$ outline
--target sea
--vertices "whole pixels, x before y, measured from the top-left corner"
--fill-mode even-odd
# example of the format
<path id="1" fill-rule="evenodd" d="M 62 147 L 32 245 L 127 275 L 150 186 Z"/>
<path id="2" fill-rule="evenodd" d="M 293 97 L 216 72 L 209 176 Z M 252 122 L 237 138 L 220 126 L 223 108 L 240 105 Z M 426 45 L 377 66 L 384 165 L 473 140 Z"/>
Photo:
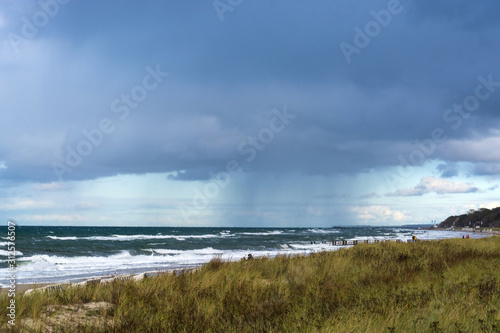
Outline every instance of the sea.
<path id="1" fill-rule="evenodd" d="M 238 260 L 251 254 L 255 257 L 267 256 L 308 254 L 321 251 L 337 251 L 341 246 L 332 246 L 330 242 L 338 240 L 407 240 L 414 236 L 420 239 L 460 238 L 467 234 L 462 232 L 418 229 L 410 227 L 344 227 L 322 228 L 211 228 L 137 227 L 84 227 L 16 226 L 15 233 L 15 270 L 9 269 L 7 227 L 0 237 L 0 284 L 4 287 L 9 285 L 9 279 L 14 271 L 17 284 L 77 282 L 95 278 L 197 267 L 208 262 L 215 257 L 220 257 L 225 260 Z M 486 236 L 480 233 L 471 233 L 469 237 L 476 238 Z"/>

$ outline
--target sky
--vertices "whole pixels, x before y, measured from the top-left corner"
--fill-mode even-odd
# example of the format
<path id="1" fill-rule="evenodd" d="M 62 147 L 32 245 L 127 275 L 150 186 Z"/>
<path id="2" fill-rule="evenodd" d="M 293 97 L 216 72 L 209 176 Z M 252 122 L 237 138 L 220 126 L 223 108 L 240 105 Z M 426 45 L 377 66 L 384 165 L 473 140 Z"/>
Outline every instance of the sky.
<path id="1" fill-rule="evenodd" d="M 500 207 L 500 69 L 498 62 L 500 51 L 500 1 L 416 0 L 265 1 L 261 0 L 155 1 L 2 0 L 0 10 L 0 219 L 28 225 L 276 227 L 327 227 L 343 225 L 400 225 L 438 222 L 471 209 Z"/>

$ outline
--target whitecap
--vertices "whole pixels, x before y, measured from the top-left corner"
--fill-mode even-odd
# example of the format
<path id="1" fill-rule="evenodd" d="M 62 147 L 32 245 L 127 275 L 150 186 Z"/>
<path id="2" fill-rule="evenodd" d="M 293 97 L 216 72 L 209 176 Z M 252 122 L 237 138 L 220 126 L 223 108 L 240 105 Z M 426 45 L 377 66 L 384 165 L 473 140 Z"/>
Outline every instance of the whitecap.
<path id="1" fill-rule="evenodd" d="M 79 238 L 74 236 L 66 237 L 50 236 L 47 236 L 47 238 L 55 240 L 76 240 Z"/>
<path id="2" fill-rule="evenodd" d="M 339 230 L 327 229 L 319 229 L 315 228 L 313 229 L 308 229 L 307 231 L 314 233 L 321 234 L 333 234 L 341 232 Z"/>
<path id="3" fill-rule="evenodd" d="M 264 236 L 279 235 L 283 234 L 283 231 L 275 230 L 277 231 L 261 232 L 246 232 L 238 233 L 238 235 L 242 235 L 259 236 Z"/>
<path id="4" fill-rule="evenodd" d="M 6 257 L 13 254 L 13 252 L 4 250 L 0 250 L 0 256 L 6 256 Z M 17 251 L 16 249 L 15 254 L 16 257 L 20 256 L 23 256 L 23 253 L 21 251 Z"/>
<path id="5" fill-rule="evenodd" d="M 64 237 L 54 236 L 47 236 L 47 238 L 58 240 L 86 240 L 109 241 L 125 241 L 144 240 L 153 239 L 151 240 L 166 239 L 174 239 L 182 241 L 188 239 L 204 239 L 219 238 L 232 237 L 235 235 L 227 234 L 212 234 L 190 235 L 148 235 L 140 234 L 138 235 L 122 235 L 100 236 L 94 236 L 82 237 L 68 236 Z"/>

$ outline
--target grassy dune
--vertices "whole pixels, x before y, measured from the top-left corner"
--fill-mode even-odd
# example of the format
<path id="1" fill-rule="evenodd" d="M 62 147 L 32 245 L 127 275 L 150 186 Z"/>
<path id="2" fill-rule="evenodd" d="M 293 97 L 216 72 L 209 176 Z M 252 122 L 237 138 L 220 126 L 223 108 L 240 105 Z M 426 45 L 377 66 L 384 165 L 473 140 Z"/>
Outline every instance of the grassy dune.
<path id="1" fill-rule="evenodd" d="M 163 275 L 141 281 L 118 281 L 108 285 L 93 285 L 49 293 L 39 293 L 16 297 L 17 317 L 14 332 L 48 332 L 235 332 L 500 332 L 500 236 L 481 239 L 455 239 L 428 242 L 365 244 L 334 252 L 327 252 L 304 256 L 268 258 L 236 262 L 224 262 L 216 258 L 199 270 L 176 275 Z M 0 295 L 1 308 L 6 309 L 8 300 L 7 295 Z M 7 317 L 2 315 L 0 326 L 5 329 Z"/>

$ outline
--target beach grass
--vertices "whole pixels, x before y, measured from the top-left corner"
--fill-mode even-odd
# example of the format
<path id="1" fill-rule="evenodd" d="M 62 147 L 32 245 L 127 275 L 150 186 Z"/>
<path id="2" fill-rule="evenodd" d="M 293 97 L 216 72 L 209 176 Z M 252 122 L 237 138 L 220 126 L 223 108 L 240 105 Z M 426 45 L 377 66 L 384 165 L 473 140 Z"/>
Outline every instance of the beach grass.
<path id="1" fill-rule="evenodd" d="M 68 288 L 64 291 L 40 292 L 16 296 L 16 325 L 11 328 L 7 323 L 8 317 L 2 316 L 0 326 L 3 330 L 15 332 L 500 332 L 500 236 L 479 239 L 456 239 L 410 243 L 397 243 L 363 244 L 337 251 L 298 256 L 283 256 L 228 262 L 215 258 L 201 269 L 174 274 L 163 274 L 140 281 L 115 281 L 106 285 L 88 284 L 84 287 Z M 9 300 L 5 293 L 0 298 L 0 306 L 5 310 Z"/>

